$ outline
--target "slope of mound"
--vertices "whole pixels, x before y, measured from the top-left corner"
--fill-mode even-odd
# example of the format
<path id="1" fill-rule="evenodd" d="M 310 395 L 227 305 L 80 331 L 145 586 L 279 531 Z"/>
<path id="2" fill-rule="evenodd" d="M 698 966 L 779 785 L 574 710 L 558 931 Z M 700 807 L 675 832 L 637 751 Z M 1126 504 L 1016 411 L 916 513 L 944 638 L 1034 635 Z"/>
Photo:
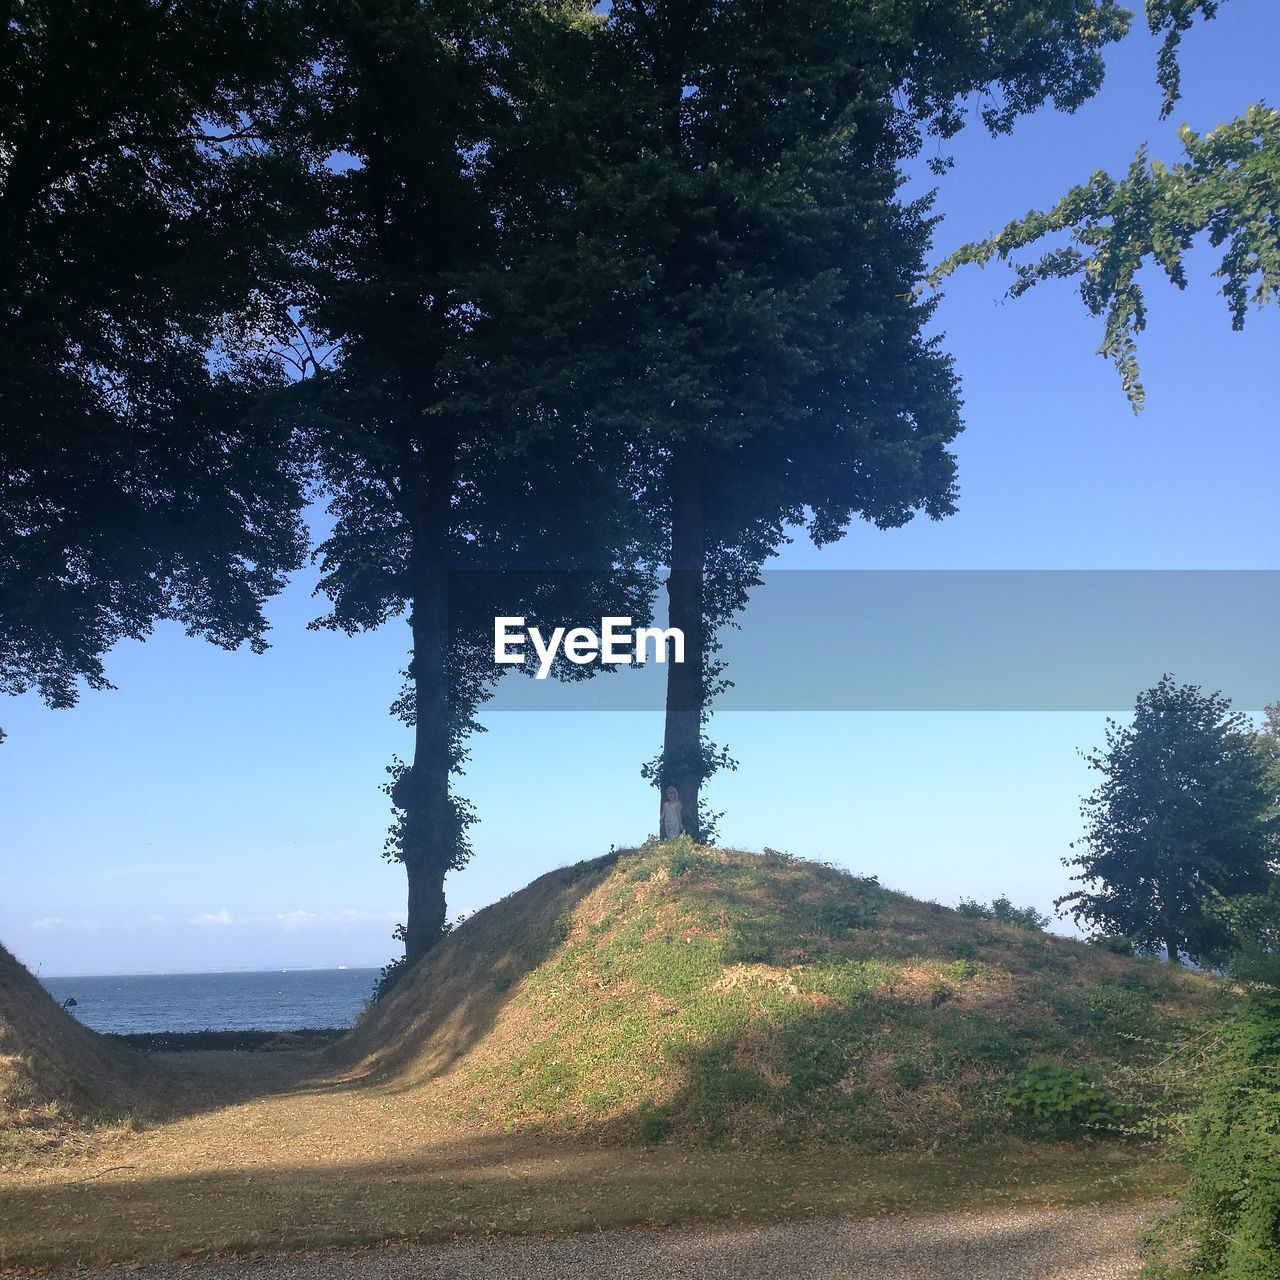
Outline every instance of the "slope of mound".
<path id="1" fill-rule="evenodd" d="M 1102 1111 L 1121 1119 L 1144 1063 L 1156 1062 L 1219 1010 L 1226 995 L 1210 978 L 908 898 L 834 868 L 791 858 L 695 848 L 683 839 L 557 871 L 471 918 L 414 968 L 335 1052 L 352 1071 L 423 1094 L 423 1104 L 470 1126 L 745 1142 L 843 1141 L 874 1149 L 932 1146 L 1057 1127 L 1062 1134 Z M 1042 1095 L 1048 1111 L 1043 1124 L 1009 1095 L 1012 1084 Z"/>
<path id="2" fill-rule="evenodd" d="M 51 1126 L 118 1107 L 125 1096 L 124 1069 L 114 1048 L 59 1007 L 35 977 L 6 949 L 0 945 L 0 1131 Z"/>

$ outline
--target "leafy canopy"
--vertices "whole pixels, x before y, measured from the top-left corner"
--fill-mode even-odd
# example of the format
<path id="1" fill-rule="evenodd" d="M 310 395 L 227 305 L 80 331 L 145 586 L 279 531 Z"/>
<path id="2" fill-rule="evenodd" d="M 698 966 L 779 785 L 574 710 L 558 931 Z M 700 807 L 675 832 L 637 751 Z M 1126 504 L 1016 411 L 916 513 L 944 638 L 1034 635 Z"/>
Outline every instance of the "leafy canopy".
<path id="1" fill-rule="evenodd" d="M 87 7 L 64 0 L 26 0 L 6 7 L 0 38 L 0 517 L 0 691 L 36 689 L 55 707 L 74 704 L 78 681 L 107 688 L 102 656 L 119 638 L 143 638 L 157 619 L 172 619 L 220 645 L 265 647 L 262 605 L 302 558 L 300 477 L 288 451 L 288 432 L 252 419 L 250 409 L 279 376 L 267 342 L 274 325 L 271 283 L 279 278 L 294 169 L 256 123 L 268 103 L 283 121 L 297 80 L 298 27 L 287 3 L 117 0 Z"/>

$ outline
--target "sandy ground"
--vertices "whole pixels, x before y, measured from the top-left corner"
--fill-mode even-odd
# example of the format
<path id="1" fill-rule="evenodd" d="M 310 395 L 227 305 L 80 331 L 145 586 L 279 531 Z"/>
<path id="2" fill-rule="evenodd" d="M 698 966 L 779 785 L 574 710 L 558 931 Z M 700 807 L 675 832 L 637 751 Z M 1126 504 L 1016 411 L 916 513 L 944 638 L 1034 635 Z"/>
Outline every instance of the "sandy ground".
<path id="1" fill-rule="evenodd" d="M 568 1280 L 606 1276 L 614 1280 L 652 1280 L 678 1277 L 711 1280 L 775 1280 L 780 1277 L 820 1280 L 1120 1280 L 1137 1276 L 1139 1236 L 1154 1210 L 1150 1203 L 1046 1209 L 995 1209 L 816 1220 L 756 1226 L 727 1225 L 612 1230 L 566 1237 L 472 1240 L 443 1245 L 266 1257 L 177 1265 L 148 1265 L 129 1272 L 145 1280 L 355 1280 Z M 76 1271 L 79 1277 L 119 1275 Z"/>

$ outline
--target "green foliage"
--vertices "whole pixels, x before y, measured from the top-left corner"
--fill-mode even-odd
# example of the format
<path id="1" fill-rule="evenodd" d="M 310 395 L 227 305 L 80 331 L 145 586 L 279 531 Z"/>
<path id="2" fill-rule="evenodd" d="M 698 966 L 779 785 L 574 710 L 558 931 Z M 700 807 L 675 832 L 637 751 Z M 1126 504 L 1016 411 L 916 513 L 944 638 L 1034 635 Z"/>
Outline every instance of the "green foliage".
<path id="1" fill-rule="evenodd" d="M 88 7 L 68 0 L 5 4 L 0 32 L 0 591 L 0 693 L 36 688 L 51 706 L 73 706 L 80 683 L 109 688 L 102 657 L 120 638 L 145 638 L 156 620 L 171 620 L 223 647 L 266 648 L 263 606 L 304 558 L 303 475 L 293 452 L 291 424 L 270 421 L 253 410 L 284 379 L 275 350 L 288 321 L 282 312 L 289 250 L 298 240 L 296 143 L 281 126 L 307 65 L 298 10 L 287 1 L 109 0 Z"/>
<path id="2" fill-rule="evenodd" d="M 928 1079 L 928 1071 L 923 1065 L 911 1060 L 901 1060 L 894 1064 L 892 1075 L 893 1082 L 903 1088 L 915 1088 Z"/>
<path id="3" fill-rule="evenodd" d="M 1180 1213 L 1153 1241 L 1145 1276 L 1161 1280 L 1188 1280 L 1197 1276 L 1212 1276 L 1222 1280 L 1272 1280 L 1280 1271 L 1280 996 L 1274 988 L 1255 991 L 1224 1030 L 1219 1046 L 1204 1066 L 1205 1098 L 1189 1120 L 1185 1150 L 1190 1172 Z"/>
<path id="4" fill-rule="evenodd" d="M 411 966 L 411 961 L 407 955 L 402 955 L 393 959 L 381 968 L 370 998 L 372 1004 L 376 1004 L 386 997 L 402 978 Z"/>
<path id="5" fill-rule="evenodd" d="M 1085 1132 L 1103 1132 L 1114 1129 L 1122 1118 L 1121 1108 L 1101 1086 L 1094 1071 L 1084 1066 L 1070 1067 L 1061 1062 L 1045 1059 L 1034 1059 L 1019 1071 L 1006 1090 L 1005 1099 L 1012 1112 L 1035 1136 L 1061 1138 L 1076 1137 Z"/>
<path id="6" fill-rule="evenodd" d="M 1127 956 L 1135 956 L 1137 944 L 1131 936 L 1120 934 L 1113 934 L 1095 933 L 1086 940 L 1089 944 L 1112 954 Z"/>
<path id="7" fill-rule="evenodd" d="M 1016 297 L 1048 279 L 1079 279 L 1081 297 L 1092 315 L 1106 317 L 1100 352 L 1114 362 L 1131 405 L 1138 411 L 1145 399 L 1138 366 L 1136 336 L 1145 329 L 1147 304 L 1139 273 L 1148 264 L 1158 265 L 1176 288 L 1186 288 L 1184 257 L 1202 235 L 1223 254 L 1216 272 L 1235 330 L 1243 327 L 1250 304 L 1260 307 L 1274 300 L 1280 287 L 1280 111 L 1254 103 L 1239 116 L 1201 135 L 1185 126 L 1178 132 L 1186 157 L 1170 167 L 1141 149 L 1121 179 L 1101 172 L 1071 190 L 1050 209 L 1013 221 L 983 242 L 966 244 L 949 257 L 932 275 L 935 282 L 967 263 L 984 264 L 994 258 L 1012 262 L 1016 280 L 1008 292 Z M 1068 243 L 1032 260 L 1016 260 L 1018 251 L 1066 232 Z M 1160 0 L 1164 8 L 1181 7 L 1176 0 Z"/>
<path id="8" fill-rule="evenodd" d="M 665 865 L 672 876 L 703 876 L 712 873 L 716 864 L 706 852 L 697 848 L 688 834 L 683 834 L 669 843 L 669 852 Z"/>
<path id="9" fill-rule="evenodd" d="M 670 1119 L 666 1114 L 659 1110 L 650 1107 L 641 1110 L 639 1124 L 641 1136 L 646 1142 L 657 1143 L 669 1136 L 670 1130 Z"/>
<path id="10" fill-rule="evenodd" d="M 1219 907 L 1222 900 L 1267 893 L 1274 880 L 1271 866 L 1280 836 L 1273 789 L 1245 719 L 1219 694 L 1204 694 L 1194 685 L 1178 686 L 1169 675 L 1138 697 L 1131 725 L 1108 724 L 1106 749 L 1086 756 L 1088 764 L 1103 775 L 1103 782 L 1081 805 L 1086 824 L 1082 851 L 1068 862 L 1086 887 L 1062 897 L 1057 904 L 1069 903 L 1072 916 L 1111 934 L 1128 935 L 1148 951 L 1167 945 L 1173 962 L 1181 951 L 1197 959 L 1220 959 L 1237 945 Z"/>
<path id="11" fill-rule="evenodd" d="M 1193 25 L 1198 14 L 1207 20 L 1215 17 L 1221 0 L 1146 0 L 1146 14 L 1150 34 L 1163 37 L 1158 56 L 1157 81 L 1164 93 L 1160 115 L 1161 119 L 1167 119 L 1180 96 L 1181 82 L 1177 54 L 1183 36 Z"/>
<path id="12" fill-rule="evenodd" d="M 1002 895 L 992 900 L 990 905 L 968 898 L 961 898 L 956 909 L 962 915 L 977 918 L 987 918 L 1032 930 L 1044 930 L 1051 920 L 1031 906 L 1016 908 L 1008 897 Z"/>
<path id="13" fill-rule="evenodd" d="M 393 959 L 381 968 L 369 1000 L 369 1004 L 376 1004 L 386 997 L 411 968 L 417 957 L 410 956 L 406 950 L 405 954 Z M 442 924 L 433 940 L 433 944 L 445 938 L 466 916 L 460 916 L 457 922 L 446 921 Z M 404 925 L 397 925 L 392 935 L 395 940 L 402 943 L 406 943 L 406 929 Z"/>

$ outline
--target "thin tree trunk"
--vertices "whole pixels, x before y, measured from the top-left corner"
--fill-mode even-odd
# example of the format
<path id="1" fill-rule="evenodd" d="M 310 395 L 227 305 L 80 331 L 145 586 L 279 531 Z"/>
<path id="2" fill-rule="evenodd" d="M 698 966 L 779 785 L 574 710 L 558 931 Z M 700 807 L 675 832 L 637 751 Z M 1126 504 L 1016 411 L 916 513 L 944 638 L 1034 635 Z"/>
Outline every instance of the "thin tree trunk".
<path id="1" fill-rule="evenodd" d="M 705 454 L 701 443 L 684 441 L 673 448 L 670 483 L 672 496 L 668 626 L 679 628 L 684 634 L 684 664 L 668 664 L 662 776 L 662 795 L 668 786 L 676 786 L 682 806 L 685 830 L 696 839 L 700 838 L 698 815 L 699 792 L 702 780 L 701 735 L 705 658 L 703 640 L 705 544 Z"/>
<path id="2" fill-rule="evenodd" d="M 1168 962 L 1172 965 L 1180 965 L 1179 953 L 1181 944 L 1179 939 L 1172 937 L 1167 937 L 1165 943 L 1168 954 Z"/>
<path id="3" fill-rule="evenodd" d="M 453 448 L 442 443 L 433 446 L 412 493 L 411 612 L 412 651 L 409 674 L 415 697 L 414 757 L 410 768 L 397 784 L 394 799 L 403 812 L 401 851 L 408 879 L 406 954 L 412 963 L 438 941 L 446 919 L 445 878 L 456 854 L 454 825 L 449 792 L 451 765 L 448 683 L 449 603 L 447 545 L 453 477 Z"/>

